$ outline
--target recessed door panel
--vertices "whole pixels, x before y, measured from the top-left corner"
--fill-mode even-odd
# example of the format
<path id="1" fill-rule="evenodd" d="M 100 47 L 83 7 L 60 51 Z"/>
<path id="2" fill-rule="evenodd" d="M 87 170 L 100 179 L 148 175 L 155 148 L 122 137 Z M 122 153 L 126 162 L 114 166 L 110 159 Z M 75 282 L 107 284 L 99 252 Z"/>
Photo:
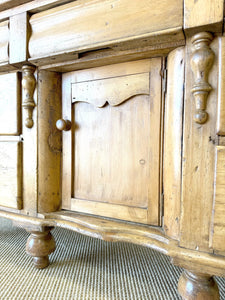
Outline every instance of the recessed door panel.
<path id="1" fill-rule="evenodd" d="M 0 206 L 4 206 L 17 209 L 22 209 L 22 142 L 11 142 L 5 141 L 7 142 L 0 141 Z"/>

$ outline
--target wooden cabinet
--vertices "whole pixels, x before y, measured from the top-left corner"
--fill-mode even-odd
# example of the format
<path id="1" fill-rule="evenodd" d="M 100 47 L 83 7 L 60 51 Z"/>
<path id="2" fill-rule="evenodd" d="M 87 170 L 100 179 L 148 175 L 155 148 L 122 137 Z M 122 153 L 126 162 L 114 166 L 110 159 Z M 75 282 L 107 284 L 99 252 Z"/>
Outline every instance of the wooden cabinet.
<path id="1" fill-rule="evenodd" d="M 27 253 L 31 255 L 37 268 L 45 268 L 49 263 L 48 256 L 55 248 L 55 243 L 50 231 L 55 225 L 109 241 L 126 241 L 149 247 L 168 255 L 173 263 L 185 269 L 180 279 L 178 287 L 183 299 L 219 299 L 219 292 L 212 275 L 225 276 L 225 202 L 224 198 L 225 188 L 224 92 L 225 88 L 225 38 L 223 34 L 224 21 L 223 1 L 195 1 L 183 0 L 161 1 L 91 0 L 85 1 L 49 0 L 43 1 L 3 1 L 0 8 L 0 216 L 8 218 L 23 226 L 31 233 L 27 243 Z"/>

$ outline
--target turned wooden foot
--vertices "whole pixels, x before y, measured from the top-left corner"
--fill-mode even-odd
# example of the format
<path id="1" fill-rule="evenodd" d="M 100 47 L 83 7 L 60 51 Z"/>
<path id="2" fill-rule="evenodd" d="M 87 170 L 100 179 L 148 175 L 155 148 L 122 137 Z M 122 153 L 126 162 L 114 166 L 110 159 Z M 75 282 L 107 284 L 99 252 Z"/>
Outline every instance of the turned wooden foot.
<path id="1" fill-rule="evenodd" d="M 183 300 L 218 300 L 220 299 L 219 294 L 219 292 L 217 284 L 211 276 L 199 273 L 193 273 L 189 271 L 185 270 L 181 275 L 181 276 L 178 283 L 178 290 Z"/>
<path id="2" fill-rule="evenodd" d="M 43 227 L 41 231 L 29 231 L 31 234 L 27 241 L 26 248 L 26 250 L 27 254 L 33 257 L 34 266 L 41 269 L 47 267 L 49 264 L 49 259 L 48 255 L 52 253 L 55 249 L 55 241 L 52 235 L 51 234 L 50 230 L 54 228 L 51 227 Z"/>

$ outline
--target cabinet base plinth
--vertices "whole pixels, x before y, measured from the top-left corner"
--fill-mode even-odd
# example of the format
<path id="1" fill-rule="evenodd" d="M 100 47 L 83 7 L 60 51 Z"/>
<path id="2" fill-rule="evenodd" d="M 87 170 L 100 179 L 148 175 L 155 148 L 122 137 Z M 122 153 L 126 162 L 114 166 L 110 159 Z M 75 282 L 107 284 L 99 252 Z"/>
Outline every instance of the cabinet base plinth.
<path id="1" fill-rule="evenodd" d="M 209 275 L 198 273 L 193 273 L 189 271 L 185 270 L 181 275 L 178 285 L 178 290 L 183 300 L 218 300 L 220 299 L 219 294 L 219 292 L 217 284 L 211 276 Z"/>

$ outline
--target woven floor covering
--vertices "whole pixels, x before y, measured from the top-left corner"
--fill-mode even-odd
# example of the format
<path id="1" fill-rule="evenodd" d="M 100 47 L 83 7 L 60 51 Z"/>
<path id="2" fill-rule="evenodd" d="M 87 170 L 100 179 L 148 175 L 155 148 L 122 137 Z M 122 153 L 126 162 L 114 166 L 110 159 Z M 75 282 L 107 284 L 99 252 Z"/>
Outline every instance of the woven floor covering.
<path id="1" fill-rule="evenodd" d="M 42 300 L 52 299 L 56 300 L 61 299 L 70 299 L 79 300 L 83 299 L 108 300 L 122 300 L 126 299 L 133 300 L 139 299 L 144 300 L 172 300 L 181 299 L 176 290 L 178 279 L 182 271 L 180 268 L 175 267 L 169 262 L 169 258 L 157 252 L 150 249 L 126 243 L 111 243 L 84 236 L 71 231 L 57 228 L 52 231 L 57 244 L 57 248 L 55 252 L 50 255 L 51 265 L 47 268 L 42 270 L 38 270 L 33 267 L 31 258 L 26 254 L 24 249 L 28 234 L 24 229 L 20 228 L 12 227 L 10 221 L 0 218 L 0 299 L 14 299 L 22 300 L 29 299 Z M 221 299 L 225 300 L 225 279 L 216 277 L 216 280 L 219 286 Z"/>

